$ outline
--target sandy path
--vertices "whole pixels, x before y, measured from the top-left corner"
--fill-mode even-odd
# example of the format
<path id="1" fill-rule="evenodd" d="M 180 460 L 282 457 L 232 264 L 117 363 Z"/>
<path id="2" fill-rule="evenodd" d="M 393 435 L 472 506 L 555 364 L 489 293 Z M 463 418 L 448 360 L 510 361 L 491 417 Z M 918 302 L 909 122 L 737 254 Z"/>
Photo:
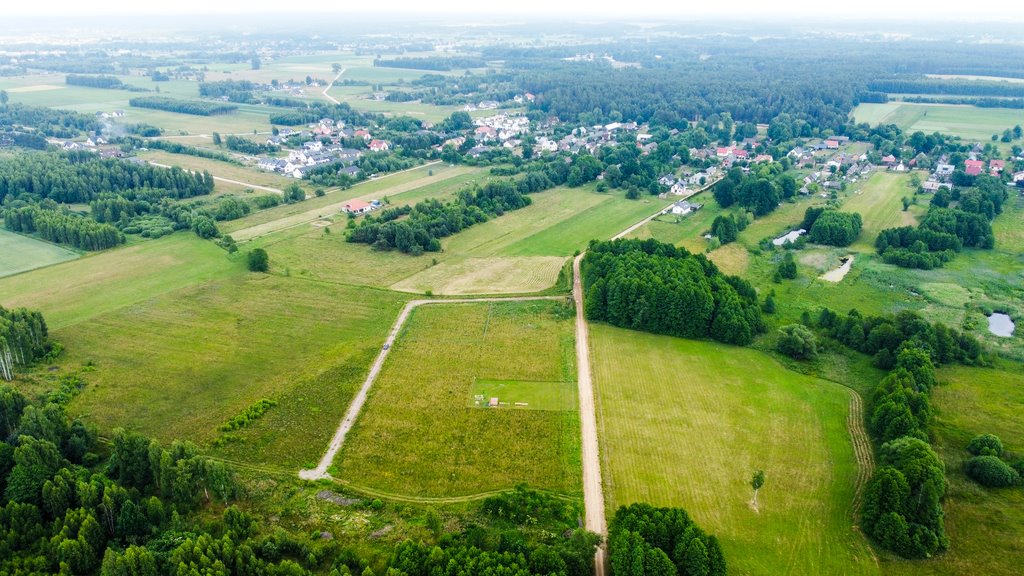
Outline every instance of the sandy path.
<path id="1" fill-rule="evenodd" d="M 426 185 L 420 180 L 414 180 L 409 182 L 344 200 L 335 203 L 248 227 L 237 230 L 231 233 L 232 238 L 238 242 L 247 241 L 257 237 L 291 228 L 318 220 L 324 216 L 340 212 L 343 206 L 357 199 L 366 201 L 394 195 Z M 397 172 L 389 173 L 373 180 L 376 181 L 409 171 L 416 170 L 442 163 L 438 160 Z"/>
<path id="2" fill-rule="evenodd" d="M 338 100 L 333 97 L 329 95 L 328 91 L 347 69 L 343 67 L 340 72 L 336 76 L 325 88 L 322 93 L 323 96 L 334 104 L 341 104 Z"/>
<path id="3" fill-rule="evenodd" d="M 533 297 L 487 298 L 475 298 L 440 300 L 414 300 L 407 303 L 403 308 L 385 341 L 362 386 L 350 405 L 335 433 L 327 450 L 315 469 L 299 471 L 299 477 L 308 480 L 331 478 L 327 471 L 344 442 L 347 435 L 353 426 L 367 399 L 369 391 L 378 376 L 398 334 L 413 310 L 418 306 L 432 304 L 450 304 L 496 302 L 512 302 L 561 299 L 561 296 L 537 296 Z"/>

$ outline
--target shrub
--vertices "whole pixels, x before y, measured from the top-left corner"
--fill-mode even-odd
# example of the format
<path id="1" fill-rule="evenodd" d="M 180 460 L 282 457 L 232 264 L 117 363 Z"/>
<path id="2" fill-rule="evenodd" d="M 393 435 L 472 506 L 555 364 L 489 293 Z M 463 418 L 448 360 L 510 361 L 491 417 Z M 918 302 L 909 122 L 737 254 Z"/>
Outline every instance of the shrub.
<path id="1" fill-rule="evenodd" d="M 795 279 L 797 275 L 797 268 L 793 256 L 789 251 L 784 254 L 783 260 L 779 265 L 777 273 L 781 278 L 790 279 Z"/>
<path id="2" fill-rule="evenodd" d="M 980 484 L 987 487 L 1006 487 L 1020 484 L 1020 474 L 997 456 L 987 455 L 973 457 L 965 463 L 965 471 L 968 476 Z"/>
<path id="3" fill-rule="evenodd" d="M 257 248 L 248 253 L 247 262 L 249 270 L 253 272 L 267 272 L 269 269 L 269 258 L 267 252 L 261 248 Z"/>
<path id="4" fill-rule="evenodd" d="M 800 324 L 791 324 L 783 327 L 779 329 L 780 336 L 775 348 L 781 353 L 796 359 L 810 359 L 816 357 L 818 352 L 816 337 L 811 330 Z"/>
<path id="5" fill-rule="evenodd" d="M 982 434 L 972 439 L 967 446 L 967 451 L 976 456 L 1001 456 L 1003 452 L 1003 447 L 1001 441 L 997 436 L 990 434 Z"/>

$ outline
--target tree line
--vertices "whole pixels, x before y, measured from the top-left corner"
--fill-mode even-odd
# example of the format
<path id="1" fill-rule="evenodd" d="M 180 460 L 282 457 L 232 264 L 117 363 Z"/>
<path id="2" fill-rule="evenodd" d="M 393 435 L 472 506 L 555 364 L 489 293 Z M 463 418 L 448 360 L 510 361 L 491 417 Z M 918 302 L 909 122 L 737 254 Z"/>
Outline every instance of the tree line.
<path id="1" fill-rule="evenodd" d="M 0 306 L 0 379 L 9 381 L 13 379 L 16 369 L 29 365 L 49 353 L 51 348 L 48 338 L 48 330 L 45 320 L 40 312 L 23 308 L 9 309 Z M 0 432 L 5 432 L 1 426 Z"/>
<path id="2" fill-rule="evenodd" d="M 17 103 L 10 103 L 0 106 L 0 127 L 7 128 L 19 128 L 30 127 L 47 136 L 58 138 L 74 138 L 85 132 L 97 132 L 101 130 L 102 126 L 94 116 L 71 111 L 48 108 Z"/>
<path id="3" fill-rule="evenodd" d="M 86 75 L 68 74 L 65 79 L 66 84 L 70 85 L 108 89 L 121 89 L 138 92 L 147 90 L 142 88 L 126 85 L 121 80 L 114 76 L 96 75 Z"/>
<path id="4" fill-rule="evenodd" d="M 495 180 L 471 190 L 461 190 L 453 201 L 444 202 L 434 199 L 422 201 L 407 209 L 397 208 L 384 210 L 379 217 L 367 216 L 362 223 L 351 229 L 347 237 L 348 242 L 371 244 L 377 250 L 396 250 L 413 255 L 441 251 L 440 239 L 454 234 L 473 225 L 529 205 L 532 200 L 521 192 L 511 180 Z"/>
<path id="5" fill-rule="evenodd" d="M 964 191 L 956 189 L 949 196 L 944 190 L 934 194 L 928 212 L 916 228 L 908 226 L 883 230 L 876 239 L 875 247 L 885 262 L 902 267 L 928 269 L 939 267 L 950 260 L 965 247 L 988 249 L 994 248 L 995 239 L 990 222 L 1002 212 L 1002 205 L 1008 197 L 1006 187 L 997 179 L 984 174 L 974 178 L 974 187 Z M 955 208 L 947 207 L 952 199 L 960 200 Z"/>
<path id="6" fill-rule="evenodd" d="M 163 150 L 171 153 L 189 155 L 197 157 L 210 159 L 237 165 L 242 165 L 239 161 L 230 155 L 219 151 L 187 145 L 172 141 L 155 139 L 143 140 L 139 138 L 127 137 L 123 137 L 120 141 L 122 148 L 126 148 L 129 150 L 144 148 Z"/>
<path id="7" fill-rule="evenodd" d="M 390 59 L 376 58 L 373 62 L 374 67 L 384 67 L 436 71 L 448 71 L 456 69 L 481 68 L 486 67 L 486 63 L 482 58 L 464 57 L 399 57 Z"/>
<path id="8" fill-rule="evenodd" d="M 967 96 L 983 96 L 1020 98 L 1024 97 L 1024 85 L 1018 83 L 955 79 L 927 78 L 890 78 L 892 79 L 877 80 L 870 82 L 868 86 L 870 90 L 889 93 L 914 94 L 929 94 Z"/>
<path id="9" fill-rule="evenodd" d="M 256 83 L 246 80 L 224 80 L 213 82 L 199 82 L 199 94 L 204 97 L 211 98 L 221 98 L 226 97 L 228 101 L 239 103 L 248 104 L 258 102 L 252 93 L 257 87 Z"/>
<path id="10" fill-rule="evenodd" d="M 237 106 L 229 104 L 190 100 L 184 100 L 161 96 L 146 96 L 129 99 L 129 105 L 133 107 L 146 108 L 193 115 L 208 116 L 230 113 L 237 110 Z"/>
<path id="11" fill-rule="evenodd" d="M 612 573 L 617 576 L 725 576 L 727 569 L 726 561 L 716 537 L 705 533 L 682 508 L 657 508 L 641 502 L 618 508 L 609 526 L 608 549 Z"/>
<path id="12" fill-rule="evenodd" d="M 62 203 L 87 203 L 103 192 L 121 193 L 142 188 L 148 188 L 165 190 L 166 195 L 176 198 L 185 198 L 209 194 L 214 189 L 214 179 L 208 172 L 194 173 L 178 168 L 165 168 L 127 162 L 116 159 L 104 159 L 91 152 L 63 152 L 19 154 L 0 158 L 0 202 L 26 194 L 38 199 L 50 199 Z"/>
<path id="13" fill-rule="evenodd" d="M 103 224 L 81 215 L 74 214 L 62 209 L 47 209 L 35 204 L 21 207 L 5 209 L 3 213 L 5 227 L 11 231 L 26 234 L 35 234 L 47 241 L 69 245 L 82 250 L 95 251 L 111 248 L 125 242 L 125 236 L 116 228 L 107 224 Z"/>
<path id="14" fill-rule="evenodd" d="M 935 365 L 947 363 L 977 364 L 984 361 L 982 347 L 972 336 L 949 328 L 940 322 L 930 323 L 914 311 L 903 311 L 895 315 L 863 317 L 855 309 L 843 317 L 825 308 L 818 317 L 817 326 L 840 342 L 856 350 L 872 356 L 875 365 L 890 372 L 873 388 L 869 403 L 868 429 L 876 442 L 880 443 L 880 466 L 866 485 L 860 513 L 863 531 L 884 547 L 908 558 L 924 558 L 946 549 L 949 543 L 944 527 L 941 503 L 946 487 L 944 466 L 928 444 L 928 428 L 933 417 L 928 396 L 935 385 Z"/>
<path id="15" fill-rule="evenodd" d="M 249 139 L 233 135 L 228 135 L 225 140 L 225 146 L 230 150 L 246 154 L 256 155 L 261 154 L 273 153 L 279 150 L 278 146 L 271 145 L 254 142 Z"/>
<path id="16" fill-rule="evenodd" d="M 586 290 L 585 311 L 588 319 L 627 328 L 690 338 L 709 338 L 730 344 L 747 345 L 765 328 L 755 290 L 742 278 L 722 274 L 714 264 L 701 255 L 690 254 L 686 249 L 652 240 L 620 240 L 604 242 L 592 241 L 581 266 L 582 279 Z"/>

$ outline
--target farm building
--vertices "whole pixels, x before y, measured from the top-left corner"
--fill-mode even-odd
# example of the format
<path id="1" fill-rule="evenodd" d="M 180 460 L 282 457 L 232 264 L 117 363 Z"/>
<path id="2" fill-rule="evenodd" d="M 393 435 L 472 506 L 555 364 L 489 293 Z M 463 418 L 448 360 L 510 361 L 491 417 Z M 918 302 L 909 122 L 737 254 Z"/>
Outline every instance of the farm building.
<path id="1" fill-rule="evenodd" d="M 373 204 L 358 199 L 354 199 L 344 204 L 342 210 L 347 213 L 356 214 L 364 214 L 373 210 L 374 208 Z"/>

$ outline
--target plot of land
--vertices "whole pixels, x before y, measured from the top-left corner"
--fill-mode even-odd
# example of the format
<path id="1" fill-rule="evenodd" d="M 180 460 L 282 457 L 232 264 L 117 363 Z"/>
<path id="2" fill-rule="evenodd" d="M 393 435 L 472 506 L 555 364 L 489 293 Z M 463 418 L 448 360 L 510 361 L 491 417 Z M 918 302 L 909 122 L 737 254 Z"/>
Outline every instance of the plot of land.
<path id="1" fill-rule="evenodd" d="M 923 131 L 927 134 L 938 132 L 958 136 L 967 139 L 988 141 L 992 134 L 1000 134 L 1004 130 L 1024 122 L 1024 110 L 1000 108 L 982 108 L 966 105 L 926 104 L 917 104 L 898 102 L 890 102 L 882 104 L 865 103 L 858 106 L 852 114 L 857 122 L 866 122 L 872 125 L 881 124 L 895 124 L 907 132 Z"/>
<path id="2" fill-rule="evenodd" d="M 331 475 L 353 483 L 396 494 L 423 496 L 458 496 L 508 488 L 524 481 L 534 487 L 578 494 L 581 480 L 578 412 L 553 410 L 477 409 L 469 405 L 476 381 L 575 382 L 573 323 L 570 314 L 558 311 L 562 304 L 543 300 L 539 302 L 434 305 L 417 308 L 396 343 L 357 422 L 337 458 Z"/>
<path id="3" fill-rule="evenodd" d="M 918 214 L 923 214 L 930 195 L 918 199 L 919 204 L 906 211 L 902 210 L 902 197 L 913 198 L 914 190 L 909 187 L 910 175 L 890 172 L 879 172 L 872 175 L 867 181 L 854 185 L 850 188 L 842 205 L 842 211 L 860 213 L 864 224 L 861 233 L 853 247 L 868 252 L 874 250 L 874 241 L 883 229 L 904 226 L 916 226 Z"/>
<path id="4" fill-rule="evenodd" d="M 206 446 L 219 436 L 218 426 L 263 397 L 279 403 L 257 422 L 231 435 L 242 442 L 229 443 L 214 453 L 228 458 L 295 470 L 316 459 L 352 397 L 402 303 L 396 294 L 266 275 L 246 274 L 239 277 L 200 284 L 152 298 L 56 331 L 54 336 L 68 348 L 63 364 L 73 368 L 91 360 L 97 368 L 88 374 L 89 387 L 72 403 L 71 410 L 106 431 L 121 425 L 162 440 L 188 439 Z"/>
<path id="5" fill-rule="evenodd" d="M 646 334 L 594 324 L 591 333 L 608 510 L 636 501 L 685 508 L 703 528 L 719 537 L 732 572 L 743 574 L 872 574 L 879 573 L 866 542 L 853 528 L 852 506 L 857 465 L 846 423 L 851 393 L 838 385 L 790 372 L 759 351 Z M 749 481 L 754 469 L 763 469 L 768 479 L 759 496 L 760 513 L 747 506 L 752 496 Z"/>
<path id="6" fill-rule="evenodd" d="M 501 294 L 527 293 L 540 291 L 554 284 L 567 258 L 555 256 L 537 257 L 473 258 L 449 262 L 442 262 L 391 286 L 395 290 L 410 292 L 430 292 L 440 295 L 459 295 L 488 293 Z"/>
<path id="7" fill-rule="evenodd" d="M 79 254 L 60 246 L 0 229 L 0 277 L 8 276 L 78 258 Z"/>
<path id="8" fill-rule="evenodd" d="M 575 382 L 542 382 L 478 379 L 473 384 L 470 406 L 481 408 L 495 408 L 493 401 L 497 401 L 497 408 L 506 408 L 536 410 L 570 411 L 578 409 Z"/>

